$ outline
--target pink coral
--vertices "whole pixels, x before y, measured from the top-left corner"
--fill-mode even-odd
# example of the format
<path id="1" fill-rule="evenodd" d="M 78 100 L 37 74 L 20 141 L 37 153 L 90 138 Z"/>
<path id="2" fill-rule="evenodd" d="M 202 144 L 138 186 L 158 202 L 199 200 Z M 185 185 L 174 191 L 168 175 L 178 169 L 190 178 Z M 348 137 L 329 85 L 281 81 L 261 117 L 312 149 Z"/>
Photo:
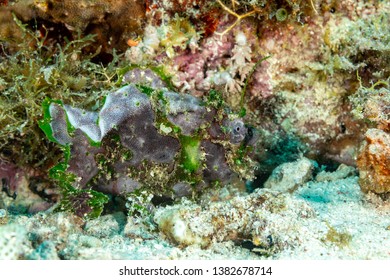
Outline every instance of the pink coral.
<path id="1" fill-rule="evenodd" d="M 177 71 L 173 80 L 174 85 L 183 91 L 190 90 L 196 95 L 203 95 L 204 92 L 210 90 L 210 83 L 207 79 L 207 74 L 212 73 L 209 71 L 217 71 L 219 67 L 222 67 L 224 63 L 224 57 L 231 55 L 231 50 L 233 46 L 232 38 L 228 36 L 221 39 L 218 35 L 214 35 L 214 36 L 204 41 L 204 42 L 196 53 L 191 53 L 187 52 L 174 58 L 173 64 Z"/>
<path id="2" fill-rule="evenodd" d="M 267 99 L 273 96 L 273 86 L 271 82 L 271 76 L 268 70 L 270 66 L 270 64 L 268 61 L 264 61 L 255 69 L 251 79 L 249 80 L 250 84 L 249 91 L 248 89 L 250 99 L 260 99 L 262 100 Z"/>

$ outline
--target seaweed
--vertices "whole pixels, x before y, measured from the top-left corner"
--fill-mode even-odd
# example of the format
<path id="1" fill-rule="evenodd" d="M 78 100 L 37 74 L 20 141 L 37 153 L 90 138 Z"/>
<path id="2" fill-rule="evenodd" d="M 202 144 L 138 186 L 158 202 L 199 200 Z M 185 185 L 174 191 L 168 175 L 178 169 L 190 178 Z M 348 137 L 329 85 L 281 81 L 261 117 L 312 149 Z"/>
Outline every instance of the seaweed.
<path id="1" fill-rule="evenodd" d="M 99 107 L 104 91 L 110 89 L 115 86 L 119 58 L 115 55 L 112 62 L 106 66 L 91 62 L 98 52 L 86 54 L 85 50 L 94 40 L 93 34 L 70 41 L 66 37 L 63 44 L 50 42 L 47 39 L 48 30 L 40 32 L 29 27 L 14 16 L 14 20 L 23 35 L 24 41 L 18 45 L 18 50 L 14 53 L 4 53 L 0 60 L 0 145 L 1 157 L 10 159 L 19 166 L 26 166 L 45 169 L 58 160 L 59 150 L 45 138 L 37 123 L 42 116 L 41 105 L 46 98 L 54 100 L 61 100 L 69 104 L 80 104 L 86 107 Z M 7 44 L 6 38 L 0 38 L 0 44 Z"/>

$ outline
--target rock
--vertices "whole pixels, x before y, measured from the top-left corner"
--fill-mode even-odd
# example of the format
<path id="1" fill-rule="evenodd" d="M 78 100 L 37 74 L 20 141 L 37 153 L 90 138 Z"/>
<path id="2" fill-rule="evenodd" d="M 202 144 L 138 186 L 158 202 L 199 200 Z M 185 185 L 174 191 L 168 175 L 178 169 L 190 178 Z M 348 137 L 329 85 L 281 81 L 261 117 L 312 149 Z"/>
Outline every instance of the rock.
<path id="1" fill-rule="evenodd" d="M 41 243 L 32 254 L 29 255 L 28 258 L 34 260 L 59 260 L 55 244 L 53 241 L 48 240 Z"/>
<path id="2" fill-rule="evenodd" d="M 323 171 L 318 174 L 315 179 L 318 182 L 330 181 L 334 181 L 347 178 L 348 177 L 354 175 L 356 175 L 356 168 L 343 164 L 341 164 L 337 169 L 337 170 L 333 172 L 329 172 Z"/>
<path id="3" fill-rule="evenodd" d="M 301 185 L 309 181 L 312 177 L 312 172 L 314 168 L 313 162 L 308 159 L 303 157 L 294 162 L 284 163 L 275 168 L 271 175 L 268 179 L 264 184 L 264 188 L 266 188 L 282 192 L 293 192 Z"/>
<path id="4" fill-rule="evenodd" d="M 183 217 L 183 211 L 177 208 L 172 208 L 165 211 L 159 212 L 155 221 L 156 221 L 161 231 L 173 242 L 177 244 L 186 246 L 196 244 L 204 246 L 208 243 L 208 237 L 201 234 L 195 230 L 190 227 L 191 221 L 187 219 L 185 215 Z M 209 226 L 209 229 L 213 228 L 211 224 L 205 224 L 204 226 Z M 189 209 L 185 209 L 184 211 L 188 211 L 193 212 Z"/>
<path id="5" fill-rule="evenodd" d="M 157 238 L 150 232 L 150 228 L 148 226 L 147 222 L 144 221 L 140 219 L 135 218 L 131 216 L 127 216 L 127 221 L 125 225 L 123 231 L 123 235 L 127 238 L 134 239 L 144 239 L 142 240 L 148 239 L 152 240 Z"/>
<path id="6" fill-rule="evenodd" d="M 369 129 L 365 134 L 366 139 L 358 157 L 357 164 L 360 176 L 359 184 L 363 192 L 373 192 L 379 194 L 390 193 L 390 134 L 378 129 Z"/>
<path id="7" fill-rule="evenodd" d="M 15 223 L 22 225 L 24 229 L 29 233 L 29 237 L 34 246 L 34 248 L 38 248 L 41 244 L 48 240 L 52 241 L 57 246 L 57 249 L 61 249 L 61 245 L 63 241 L 67 239 L 69 235 L 82 233 L 82 227 L 84 223 L 81 218 L 74 215 L 70 215 L 69 213 L 45 213 L 36 214 L 30 218 L 26 216 L 16 216 Z M 47 245 L 42 245 L 42 250 Z"/>
<path id="8" fill-rule="evenodd" d="M 195 245 L 205 248 L 216 242 L 232 241 L 239 245 L 243 240 L 251 240 L 255 247 L 261 248 L 266 251 L 287 246 L 286 242 L 286 232 L 290 233 L 292 244 L 298 240 L 298 226 L 295 225 L 293 231 L 290 223 L 293 219 L 304 221 L 304 220 L 313 218 L 315 214 L 310 206 L 301 200 L 294 202 L 289 194 L 283 194 L 275 195 L 273 191 L 262 189 L 258 189 L 252 194 L 233 198 L 227 201 L 215 202 L 211 202 L 202 206 L 198 205 L 187 200 L 182 200 L 181 204 L 158 208 L 154 216 L 154 220 L 165 237 L 173 243 L 183 247 Z"/>
<path id="9" fill-rule="evenodd" d="M 20 1 L 9 7 L 9 13 L 13 13 L 24 22 L 35 20 L 38 22 L 44 21 L 53 26 L 54 32 L 64 32 L 67 36 L 71 35 L 75 37 L 82 35 L 95 34 L 94 41 L 97 43 L 91 47 L 95 48 L 101 47 L 101 51 L 105 53 L 112 51 L 112 48 L 124 50 L 128 47 L 126 41 L 133 36 L 141 31 L 141 26 L 145 18 L 145 5 L 143 1 L 135 0 L 127 0 L 109 1 L 105 0 L 89 1 L 80 0 L 56 1 L 42 0 L 44 1 Z M 8 32 L 15 31 L 16 27 Z M 12 17 L 7 21 L 12 22 Z"/>
<path id="10" fill-rule="evenodd" d="M 96 219 L 87 221 L 87 222 L 84 228 L 85 232 L 89 235 L 100 238 L 107 238 L 111 237 L 116 234 L 119 234 L 120 230 L 123 225 L 125 219 L 123 214 L 121 213 L 116 213 L 116 217 L 115 215 L 107 215 L 100 217 Z M 119 220 L 120 222 L 117 221 Z"/>

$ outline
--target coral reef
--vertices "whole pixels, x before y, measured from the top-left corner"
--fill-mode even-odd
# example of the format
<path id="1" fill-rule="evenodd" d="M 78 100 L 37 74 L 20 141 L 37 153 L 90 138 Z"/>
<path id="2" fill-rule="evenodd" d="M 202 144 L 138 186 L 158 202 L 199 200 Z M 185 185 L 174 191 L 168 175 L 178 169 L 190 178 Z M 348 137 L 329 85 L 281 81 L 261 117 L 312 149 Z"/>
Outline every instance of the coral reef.
<path id="1" fill-rule="evenodd" d="M 362 86 L 350 98 L 353 105 L 353 113 L 355 118 L 364 120 L 369 123 L 370 127 L 375 127 L 384 131 L 390 132 L 390 90 L 389 81 L 380 80 L 369 88 Z"/>
<path id="2" fill-rule="evenodd" d="M 74 9 L 75 1 L 70 1 L 63 5 L 52 1 L 20 1 L 6 5 L 3 10 L 6 34 L 21 37 L 30 41 L 29 45 L 38 50 L 36 67 L 28 71 L 40 82 L 32 88 L 27 73 L 18 73 L 7 60 L 3 61 L 5 69 L 14 69 L 12 76 L 20 76 L 24 87 L 23 92 L 39 93 L 38 102 L 32 102 L 27 108 L 37 108 L 36 104 L 42 100 L 42 93 L 53 99 L 63 100 L 65 104 L 83 103 L 84 108 L 98 108 L 105 92 L 98 93 L 95 89 L 102 77 L 107 80 L 98 84 L 108 88 L 117 87 L 116 78 L 124 73 L 120 65 L 116 72 L 110 65 L 107 70 L 86 62 L 79 51 L 90 52 L 100 44 L 105 49 L 101 52 L 114 55 L 113 48 L 124 51 L 123 42 L 128 39 L 126 57 L 130 63 L 144 66 L 148 69 L 158 69 L 159 75 L 164 78 L 164 86 L 173 91 L 180 91 L 207 98 L 216 91 L 220 92 L 225 103 L 242 115 L 260 131 L 262 147 L 255 152 L 260 165 L 257 175 L 263 183 L 275 167 L 283 162 L 282 157 L 290 161 L 298 158 L 300 153 L 323 164 L 343 163 L 355 166 L 359 143 L 364 139 L 365 123 L 354 118 L 355 112 L 349 112 L 364 96 L 365 85 L 386 80 L 388 73 L 386 60 L 388 20 L 386 3 L 374 1 L 370 3 L 342 1 L 337 3 L 330 1 L 215 1 L 183 1 L 179 2 L 147 1 L 145 7 L 137 1 L 99 1 L 85 4 L 83 12 L 63 13 Z M 4 132 L 8 135 L 13 134 L 20 142 L 20 130 L 33 138 L 24 137 L 23 146 L 33 147 L 38 144 L 33 140 L 42 137 L 30 120 L 36 120 L 39 113 L 34 109 L 25 118 L 19 113 L 13 117 L 18 121 L 9 126 L 11 118 L 3 122 Z M 78 37 L 77 29 L 81 31 L 83 36 L 95 33 L 94 42 L 82 39 L 63 49 L 70 53 L 61 54 L 57 62 L 49 59 L 39 60 L 38 56 L 47 53 L 49 58 L 52 53 L 52 47 Z M 58 150 L 43 140 L 39 145 L 35 158 L 23 157 L 27 164 L 46 164 L 45 168 L 53 164 L 43 157 L 38 157 L 40 151 L 53 154 L 54 162 L 58 160 Z M 296 140 L 298 152 L 289 154 L 290 150 L 274 153 L 276 146 L 291 139 Z M 13 95 L 11 80 L 5 72 L 1 87 L 14 96 L 22 96 L 16 88 L 17 95 Z M 135 16 L 124 25 L 122 14 L 131 6 Z M 30 57 L 23 51 L 15 58 L 14 65 Z M 12 100 L 3 110 L 18 111 L 19 104 L 14 105 Z M 112 39 L 100 36 L 108 30 L 114 30 L 119 33 L 110 32 Z M 70 73 L 69 68 L 87 70 L 81 74 Z M 52 29 L 60 32 L 64 38 L 53 38 Z M 4 151 L 15 154 L 8 143 L 4 143 Z M 93 97 L 85 98 L 85 91 L 91 91 Z M 31 28 L 38 32 L 39 38 L 34 38 L 36 32 L 27 32 Z M 96 53 L 89 59 L 101 61 Z M 62 60 L 71 62 L 69 66 L 59 64 Z M 16 20 L 9 15 L 11 11 L 15 12 Z M 32 26 L 31 19 L 36 19 L 36 27 Z M 378 95 L 378 102 L 384 99 Z M 375 90 L 384 90 L 377 86 Z"/>
<path id="3" fill-rule="evenodd" d="M 22 35 L 13 22 L 11 14 L 13 14 L 20 20 L 34 24 L 47 40 L 59 41 L 68 40 L 79 38 L 80 34 L 84 35 L 95 34 L 95 43 L 89 46 L 89 51 L 97 51 L 101 52 L 101 58 L 108 61 L 112 58 L 112 48 L 124 51 L 128 46 L 127 42 L 129 39 L 136 38 L 141 29 L 142 24 L 145 17 L 145 9 L 143 1 L 135 0 L 129 0 L 109 1 L 105 0 L 91 1 L 77 1 L 73 0 L 65 1 L 41 0 L 37 1 L 27 0 L 22 0 L 11 3 L 2 10 L 2 21 L 0 24 L 5 27 L 2 36 L 22 41 Z"/>
<path id="4" fill-rule="evenodd" d="M 381 57 L 388 57 L 388 16 L 386 3 L 375 1 L 369 3 L 344 1 L 249 1 L 215 1 L 215 6 L 221 12 L 213 15 L 218 23 L 217 31 L 204 37 L 192 11 L 205 12 L 207 5 L 187 11 L 180 10 L 179 15 L 173 19 L 179 24 L 186 20 L 186 15 L 190 16 L 189 26 L 182 30 L 191 32 L 181 33 L 172 29 L 172 10 L 159 1 L 153 1 L 158 2 L 147 16 L 154 19 L 159 14 L 159 25 L 152 19 L 148 23 L 142 41 L 136 46 L 130 47 L 125 56 L 131 63 L 151 65 L 164 63 L 164 72 L 172 78 L 172 85 L 182 92 L 189 92 L 197 96 L 207 96 L 213 89 L 222 92 L 225 102 L 232 108 L 246 112 L 252 123 L 263 132 L 262 139 L 265 149 L 258 151 L 261 165 L 265 162 L 275 162 L 271 154 L 264 154 L 263 150 L 272 149 L 279 142 L 295 139 L 301 143 L 300 153 L 323 164 L 340 163 L 355 165 L 359 146 L 364 137 L 366 124 L 353 116 L 348 98 L 360 88 L 360 82 L 375 82 L 388 77 L 387 58 L 377 60 Z M 177 45 L 172 54 L 162 43 L 165 34 L 182 37 L 185 44 Z M 274 166 L 259 168 L 268 173 Z M 161 13 L 161 9 L 169 10 L 165 16 Z"/>
<path id="5" fill-rule="evenodd" d="M 95 1 L 12 0 L 0 2 L 0 258 L 21 259 L 51 259 L 190 258 L 194 252 L 201 258 L 264 258 L 388 258 L 389 239 L 390 133 L 390 2 L 377 0 L 280 0 L 276 1 L 250 0 L 145 0 Z"/>

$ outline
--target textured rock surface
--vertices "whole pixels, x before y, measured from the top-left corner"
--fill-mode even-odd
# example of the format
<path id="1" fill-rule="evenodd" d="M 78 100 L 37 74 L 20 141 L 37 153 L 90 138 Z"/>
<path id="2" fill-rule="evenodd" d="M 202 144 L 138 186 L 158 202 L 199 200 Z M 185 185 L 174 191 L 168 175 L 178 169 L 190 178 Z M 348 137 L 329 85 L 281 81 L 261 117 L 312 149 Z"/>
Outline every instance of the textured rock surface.
<path id="1" fill-rule="evenodd" d="M 179 245 L 198 245 L 206 247 L 215 242 L 230 241 L 240 242 L 240 240 L 251 240 L 254 245 L 265 252 L 282 250 L 283 244 L 283 232 L 290 226 L 288 221 L 299 219 L 305 219 L 314 217 L 314 213 L 310 207 L 303 202 L 293 201 L 287 195 L 278 195 L 273 192 L 260 190 L 248 196 L 236 197 L 230 200 L 206 204 L 202 206 L 188 202 L 173 206 L 160 209 L 155 213 L 155 221 L 158 225 L 161 232 L 165 234 L 169 240 Z M 278 219 L 281 232 L 273 231 L 271 224 L 273 219 Z M 271 241 L 269 236 L 272 236 Z"/>
<path id="2" fill-rule="evenodd" d="M 366 139 L 361 150 L 357 161 L 359 170 L 360 178 L 359 182 L 362 189 L 365 193 L 371 191 L 375 193 L 381 194 L 390 192 L 390 135 L 382 130 L 376 129 L 369 129 L 366 134 Z"/>
<path id="3" fill-rule="evenodd" d="M 356 175 L 357 171 L 355 167 L 344 165 L 346 164 L 340 164 L 340 165 L 335 172 L 330 172 L 322 171 L 316 175 L 315 180 L 318 182 L 328 181 L 337 180 L 343 179 L 351 176 Z"/>
<path id="4" fill-rule="evenodd" d="M 8 218 L 7 216 L 8 214 L 6 210 L 1 208 L 0 209 L 0 225 L 6 224 L 8 222 Z"/>
<path id="5" fill-rule="evenodd" d="M 0 260 L 9 260 L 26 259 L 27 255 L 30 250 L 30 243 L 28 239 L 27 232 L 22 225 L 12 224 L 8 225 L 0 225 Z"/>
<path id="6" fill-rule="evenodd" d="M 112 47 L 124 50 L 128 46 L 126 42 L 139 32 L 143 21 L 145 18 L 145 7 L 143 2 L 138 0 L 129 0 L 109 1 L 105 0 L 89 1 L 85 1 L 69 0 L 65 2 L 48 0 L 36 1 L 15 1 L 7 7 L 2 10 L 0 25 L 4 24 L 4 28 L 0 34 L 5 37 L 21 40 L 22 36 L 20 31 L 13 21 L 12 16 L 12 12 L 18 18 L 26 22 L 34 20 L 38 25 L 48 29 L 49 37 L 62 40 L 64 36 L 77 38 L 81 34 L 86 35 L 95 33 L 96 43 L 93 47 L 95 50 L 99 48 L 104 53 L 112 53 Z M 51 30 L 46 27 L 51 26 Z"/>
<path id="7" fill-rule="evenodd" d="M 109 214 L 87 222 L 69 213 L 42 213 L 30 216 L 15 216 L 11 214 L 7 225 L 0 226 L 0 255 L 5 258 L 42 259 L 144 259 L 152 260 L 179 259 L 357 259 L 388 259 L 390 244 L 388 235 L 390 204 L 373 196 L 371 201 L 366 200 L 358 185 L 358 177 L 348 177 L 344 179 L 337 179 L 338 175 L 336 171 L 333 179 L 325 182 L 310 181 L 297 189 L 294 193 L 278 193 L 268 190 L 259 190 L 249 195 L 233 187 L 212 190 L 197 203 L 186 199 L 176 205 L 158 208 L 153 216 L 125 218 L 122 213 Z M 158 221 L 159 229 L 152 220 Z"/>
<path id="8" fill-rule="evenodd" d="M 273 190 L 283 192 L 292 192 L 302 185 L 307 182 L 312 178 L 312 174 L 314 167 L 313 162 L 306 158 L 302 158 L 294 162 L 285 163 L 275 168 L 270 177 L 264 184 L 264 188 L 272 189 Z"/>

